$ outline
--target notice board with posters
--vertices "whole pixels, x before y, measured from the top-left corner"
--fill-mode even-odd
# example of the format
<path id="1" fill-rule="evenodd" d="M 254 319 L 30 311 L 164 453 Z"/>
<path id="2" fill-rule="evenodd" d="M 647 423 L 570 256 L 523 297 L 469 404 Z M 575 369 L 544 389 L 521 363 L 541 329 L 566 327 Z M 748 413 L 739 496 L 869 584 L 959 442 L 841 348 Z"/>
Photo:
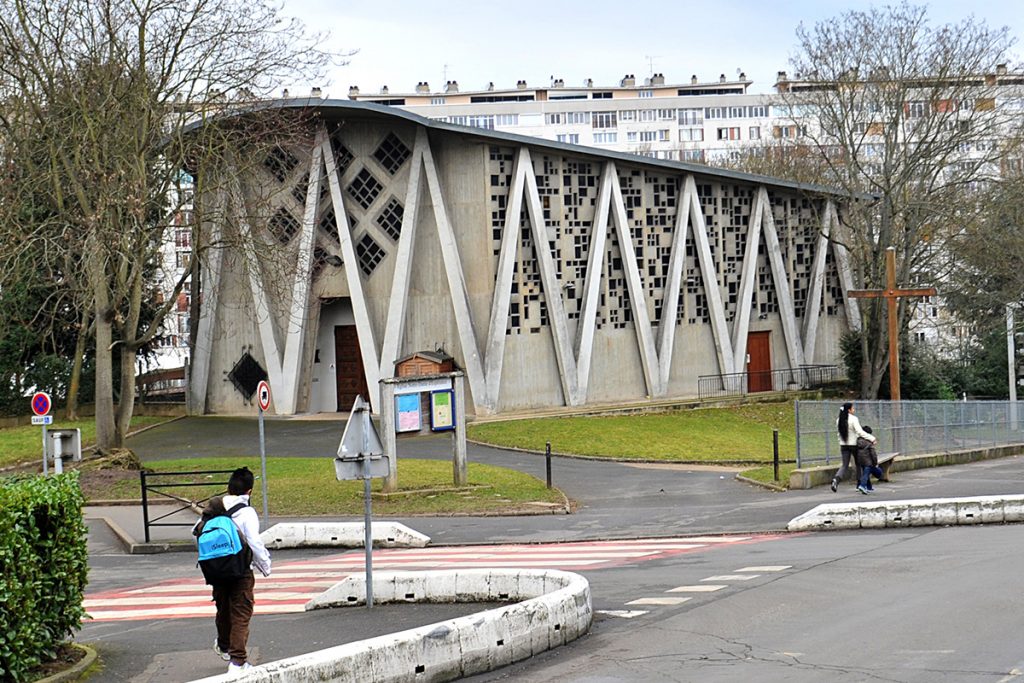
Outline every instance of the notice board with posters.
<path id="1" fill-rule="evenodd" d="M 433 390 L 430 396 L 430 419 L 432 431 L 447 431 L 455 429 L 454 400 L 454 391 L 451 389 Z"/>
<path id="2" fill-rule="evenodd" d="M 421 430 L 420 401 L 420 397 L 419 393 L 395 395 L 396 427 L 397 432 L 414 432 Z"/>

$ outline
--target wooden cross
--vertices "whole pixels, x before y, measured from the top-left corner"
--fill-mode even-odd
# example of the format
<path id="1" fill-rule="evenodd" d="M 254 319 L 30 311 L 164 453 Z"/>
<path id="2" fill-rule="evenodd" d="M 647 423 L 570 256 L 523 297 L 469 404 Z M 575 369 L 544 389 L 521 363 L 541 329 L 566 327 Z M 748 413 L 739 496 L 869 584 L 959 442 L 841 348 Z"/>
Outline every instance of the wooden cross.
<path id="1" fill-rule="evenodd" d="M 889 346 L 889 356 L 890 388 L 891 400 L 900 401 L 900 376 L 898 350 L 898 339 L 897 306 L 899 298 L 910 296 L 933 296 L 937 293 L 935 287 L 930 287 L 914 289 L 897 289 L 896 285 L 895 262 L 895 247 L 888 247 L 886 251 L 886 289 L 878 289 L 848 290 L 847 295 L 853 298 L 886 298 L 887 307 Z"/>

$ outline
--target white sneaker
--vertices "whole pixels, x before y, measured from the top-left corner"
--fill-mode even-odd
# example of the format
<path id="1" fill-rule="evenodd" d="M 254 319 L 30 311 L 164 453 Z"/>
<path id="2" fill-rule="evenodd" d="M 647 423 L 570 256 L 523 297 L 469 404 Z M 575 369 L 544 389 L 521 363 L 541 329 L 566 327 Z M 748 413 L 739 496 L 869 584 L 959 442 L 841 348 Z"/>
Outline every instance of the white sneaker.
<path id="1" fill-rule="evenodd" d="M 239 676 L 244 674 L 248 670 L 253 668 L 249 662 L 245 662 L 240 665 L 233 662 L 229 664 L 227 674 L 231 676 Z"/>
<path id="2" fill-rule="evenodd" d="M 213 645 L 213 649 L 216 654 L 218 654 L 223 661 L 230 661 L 230 654 L 220 649 L 217 638 L 215 638 Z"/>

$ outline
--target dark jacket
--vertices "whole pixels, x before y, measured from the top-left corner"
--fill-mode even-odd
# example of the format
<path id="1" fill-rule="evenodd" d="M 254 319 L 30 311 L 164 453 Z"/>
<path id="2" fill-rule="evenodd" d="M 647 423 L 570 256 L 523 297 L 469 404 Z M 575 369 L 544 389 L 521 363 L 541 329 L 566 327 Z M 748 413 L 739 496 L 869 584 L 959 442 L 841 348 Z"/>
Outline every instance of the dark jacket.
<path id="1" fill-rule="evenodd" d="M 856 462 L 859 467 L 877 466 L 878 462 L 878 457 L 874 442 L 868 440 L 863 438 L 857 438 L 857 445 Z"/>

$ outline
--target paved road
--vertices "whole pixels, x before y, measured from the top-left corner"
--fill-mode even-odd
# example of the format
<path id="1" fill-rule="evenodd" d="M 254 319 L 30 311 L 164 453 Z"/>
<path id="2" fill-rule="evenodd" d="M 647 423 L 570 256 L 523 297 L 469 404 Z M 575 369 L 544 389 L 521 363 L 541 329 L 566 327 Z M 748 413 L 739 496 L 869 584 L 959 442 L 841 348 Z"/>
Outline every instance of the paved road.
<path id="1" fill-rule="evenodd" d="M 477 680 L 582 681 L 888 680 L 897 681 L 1016 681 L 1009 671 L 1024 668 L 1017 635 L 1022 598 L 1016 580 L 1024 551 L 1024 525 L 1011 526 L 792 535 L 760 534 L 782 528 L 789 519 L 822 502 L 863 499 L 849 486 L 834 495 L 827 489 L 774 493 L 736 482 L 728 472 L 555 459 L 555 482 L 583 505 L 577 514 L 506 518 L 414 518 L 403 521 L 433 538 L 433 544 L 490 543 L 499 547 L 431 551 L 440 553 L 476 550 L 500 559 L 520 551 L 503 547 L 510 543 L 678 536 L 730 532 L 749 534 L 743 542 L 713 545 L 689 552 L 620 557 L 599 565 L 581 565 L 580 553 L 596 552 L 585 545 L 547 548 L 552 566 L 572 567 L 591 580 L 598 617 L 592 633 L 574 644 Z M 97 644 L 108 666 L 96 681 L 164 682 L 216 673 L 222 665 L 206 647 L 214 632 L 210 618 L 147 618 L 87 623 L 79 639 Z M 257 661 L 267 661 L 454 615 L 440 606 L 262 614 L 254 620 L 253 637 Z M 190 555 L 125 556 L 102 524 L 90 523 L 90 596 L 118 600 L 131 588 L 196 582 Z M 900 474 L 877 494 L 881 499 L 1019 493 L 1024 487 L 1020 458 Z M 179 421 L 132 438 L 128 443 L 145 459 L 255 452 L 255 422 L 205 418 Z M 342 427 L 328 422 L 268 421 L 269 454 L 308 456 L 310 445 L 324 442 L 323 457 L 333 455 Z M 333 562 L 340 572 L 353 568 L 362 554 L 309 550 L 274 553 L 279 567 Z M 542 457 L 471 446 L 470 460 L 504 465 L 543 476 Z M 444 436 L 401 440 L 399 457 L 447 457 Z M 715 591 L 697 591 L 690 586 L 723 585 Z"/>

